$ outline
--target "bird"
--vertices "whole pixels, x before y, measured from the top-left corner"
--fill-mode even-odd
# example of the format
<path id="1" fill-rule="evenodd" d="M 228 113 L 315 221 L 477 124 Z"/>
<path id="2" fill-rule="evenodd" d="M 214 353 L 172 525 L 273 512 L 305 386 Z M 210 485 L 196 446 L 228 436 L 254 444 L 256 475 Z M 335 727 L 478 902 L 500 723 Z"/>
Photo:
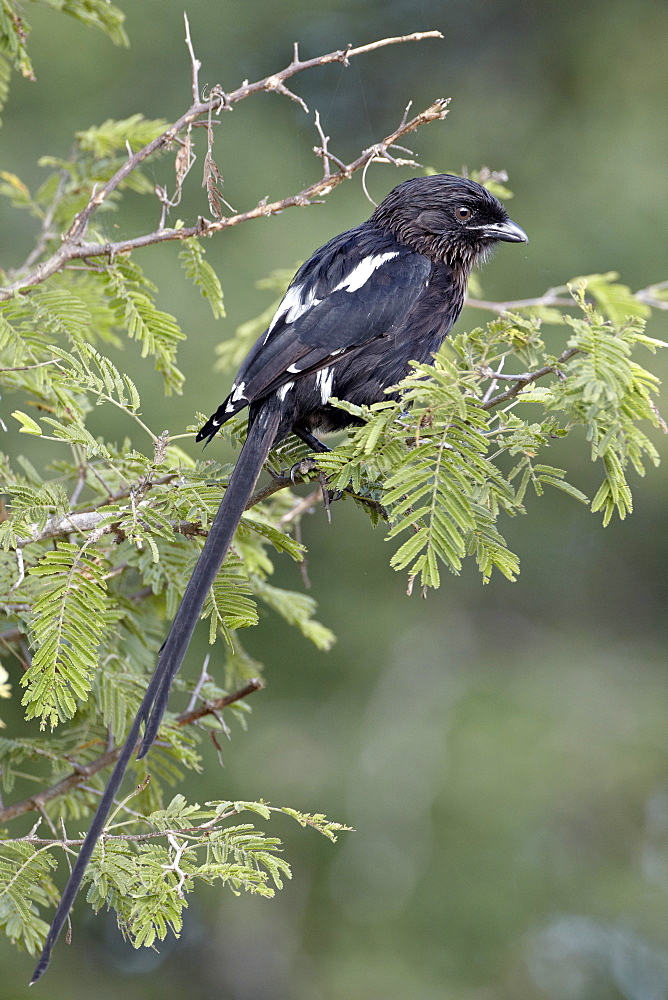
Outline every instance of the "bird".
<path id="1" fill-rule="evenodd" d="M 182 663 L 206 596 L 227 553 L 248 500 L 271 448 L 292 432 L 317 453 L 328 449 L 316 434 L 337 431 L 361 421 L 329 402 L 332 397 L 365 406 L 388 398 L 387 391 L 408 374 L 412 363 L 428 364 L 452 328 L 463 306 L 470 272 L 499 242 L 526 243 L 529 238 L 490 191 L 471 179 L 449 174 L 436 174 L 408 179 L 391 190 L 366 221 L 329 240 L 298 269 L 267 329 L 249 351 L 226 398 L 196 434 L 196 441 L 211 442 L 225 422 L 248 406 L 248 432 L 209 533 L 157 661 L 156 667 L 64 890 L 31 981 L 36 982 L 46 970 L 52 950 L 66 920 L 128 764 L 144 730 L 137 758 L 143 757 L 154 742 L 167 705 L 171 684 Z"/>

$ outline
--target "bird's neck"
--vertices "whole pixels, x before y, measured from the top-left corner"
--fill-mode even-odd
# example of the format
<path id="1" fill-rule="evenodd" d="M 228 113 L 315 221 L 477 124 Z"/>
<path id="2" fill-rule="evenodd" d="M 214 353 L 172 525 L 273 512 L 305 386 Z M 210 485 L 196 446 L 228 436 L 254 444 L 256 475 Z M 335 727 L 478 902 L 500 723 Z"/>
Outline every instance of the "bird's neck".
<path id="1" fill-rule="evenodd" d="M 413 220 L 393 217 L 387 218 L 377 210 L 369 221 L 386 234 L 390 234 L 401 244 L 408 247 L 426 257 L 434 264 L 447 265 L 465 287 L 471 272 L 477 261 L 479 255 L 474 248 L 460 243 L 454 244 L 449 235 L 441 236 L 427 232 Z"/>

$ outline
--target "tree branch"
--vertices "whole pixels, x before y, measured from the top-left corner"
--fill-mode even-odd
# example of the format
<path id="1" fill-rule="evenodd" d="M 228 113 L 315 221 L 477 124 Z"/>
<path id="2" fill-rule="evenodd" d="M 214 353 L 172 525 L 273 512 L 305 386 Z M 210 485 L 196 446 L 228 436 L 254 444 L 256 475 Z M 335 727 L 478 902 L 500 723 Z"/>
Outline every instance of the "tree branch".
<path id="1" fill-rule="evenodd" d="M 77 767 L 73 772 L 60 781 L 36 794 L 13 804 L 0 809 L 0 823 L 7 822 L 25 813 L 36 810 L 42 810 L 47 803 L 70 792 L 94 775 L 114 763 L 120 754 L 122 745 L 105 752 L 89 764 Z M 209 714 L 213 714 L 263 688 L 265 684 L 259 679 L 252 679 L 244 687 L 233 693 L 179 715 L 175 721 L 177 726 L 189 725 Z"/>
<path id="2" fill-rule="evenodd" d="M 496 379 L 513 380 L 514 384 L 507 390 L 482 403 L 482 409 L 489 410 L 505 402 L 518 396 L 525 387 L 535 382 L 548 374 L 555 374 L 564 379 L 564 376 L 558 367 L 575 355 L 582 352 L 580 348 L 569 348 L 561 354 L 554 364 L 545 366 L 533 372 L 529 372 L 517 375 L 502 375 L 497 372 L 489 371 L 489 376 Z"/>
<path id="3" fill-rule="evenodd" d="M 573 297 L 567 297 L 562 294 L 567 290 L 567 286 L 559 286 L 547 290 L 543 295 L 537 297 L 499 302 L 470 298 L 465 299 L 465 306 L 501 314 L 527 308 L 554 307 L 573 307 Z M 668 310 L 668 280 L 648 286 L 633 293 L 634 298 L 657 309 Z"/>
<path id="4" fill-rule="evenodd" d="M 573 299 L 559 294 L 567 291 L 566 286 L 561 286 L 549 289 L 541 296 L 534 298 L 497 302 L 479 299 L 466 298 L 465 305 L 471 308 L 475 308 L 494 312 L 500 315 L 507 312 L 525 308 L 531 308 L 556 306 L 569 307 L 573 305 Z"/>
<path id="5" fill-rule="evenodd" d="M 296 47 L 292 62 L 284 69 L 253 83 L 246 83 L 228 94 L 215 86 L 208 101 L 195 100 L 198 68 L 188 33 L 187 39 L 192 69 L 193 105 L 160 135 L 129 157 L 106 183 L 92 192 L 87 204 L 75 217 L 60 246 L 50 257 L 0 290 L 0 301 L 8 300 L 16 294 L 40 284 L 75 260 L 101 256 L 113 259 L 115 255 L 169 240 L 183 240 L 196 236 L 206 236 L 254 218 L 265 217 L 292 207 L 310 204 L 312 199 L 327 194 L 337 185 L 363 167 L 373 157 L 387 153 L 390 147 L 404 135 L 427 122 L 442 119 L 447 112 L 447 100 L 439 100 L 409 122 L 404 122 L 378 145 L 364 151 L 359 158 L 333 174 L 293 195 L 269 204 L 261 202 L 249 211 L 212 221 L 200 218 L 196 225 L 178 230 L 161 229 L 137 238 L 101 244 L 83 242 L 93 214 L 138 166 L 157 151 L 168 148 L 180 133 L 189 129 L 203 116 L 219 113 L 258 92 L 287 91 L 284 81 L 304 70 L 337 62 L 347 65 L 350 58 L 390 45 L 443 37 L 437 30 L 383 39 L 361 47 L 338 50 L 307 60 L 299 60 Z"/>

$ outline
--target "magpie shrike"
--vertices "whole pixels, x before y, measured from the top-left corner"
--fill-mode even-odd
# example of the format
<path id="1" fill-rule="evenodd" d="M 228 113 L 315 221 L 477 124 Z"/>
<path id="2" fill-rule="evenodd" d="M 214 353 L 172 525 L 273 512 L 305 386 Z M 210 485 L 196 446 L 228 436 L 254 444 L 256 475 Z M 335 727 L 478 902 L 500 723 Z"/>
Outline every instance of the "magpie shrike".
<path id="1" fill-rule="evenodd" d="M 198 432 L 196 440 L 211 440 L 224 422 L 248 405 L 248 434 L 201 553 L 128 736 L 103 795 L 55 915 L 32 981 L 36 981 L 47 968 L 52 948 L 69 913 L 86 868 L 144 726 L 139 758 L 149 751 L 165 711 L 171 684 L 182 662 L 207 593 L 221 565 L 270 448 L 292 431 L 318 452 L 325 448 L 314 433 L 341 429 L 356 420 L 328 402 L 332 395 L 360 405 L 387 399 L 386 389 L 407 376 L 411 361 L 427 363 L 449 333 L 462 308 L 471 269 L 498 242 L 527 242 L 525 231 L 509 219 L 501 203 L 482 186 L 470 180 L 445 174 L 407 180 L 390 192 L 367 221 L 327 242 L 298 270 L 269 327 L 248 353 L 226 399 Z"/>

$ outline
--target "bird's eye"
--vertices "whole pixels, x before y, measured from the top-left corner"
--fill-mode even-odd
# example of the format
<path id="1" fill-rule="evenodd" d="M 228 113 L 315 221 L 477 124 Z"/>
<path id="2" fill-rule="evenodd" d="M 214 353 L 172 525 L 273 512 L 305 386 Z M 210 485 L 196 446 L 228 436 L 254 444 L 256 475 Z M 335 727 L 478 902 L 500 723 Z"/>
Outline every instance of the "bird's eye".
<path id="1" fill-rule="evenodd" d="M 457 220 L 463 222 L 467 221 L 471 218 L 472 214 L 471 209 L 466 206 L 459 206 L 455 211 L 455 213 Z"/>

